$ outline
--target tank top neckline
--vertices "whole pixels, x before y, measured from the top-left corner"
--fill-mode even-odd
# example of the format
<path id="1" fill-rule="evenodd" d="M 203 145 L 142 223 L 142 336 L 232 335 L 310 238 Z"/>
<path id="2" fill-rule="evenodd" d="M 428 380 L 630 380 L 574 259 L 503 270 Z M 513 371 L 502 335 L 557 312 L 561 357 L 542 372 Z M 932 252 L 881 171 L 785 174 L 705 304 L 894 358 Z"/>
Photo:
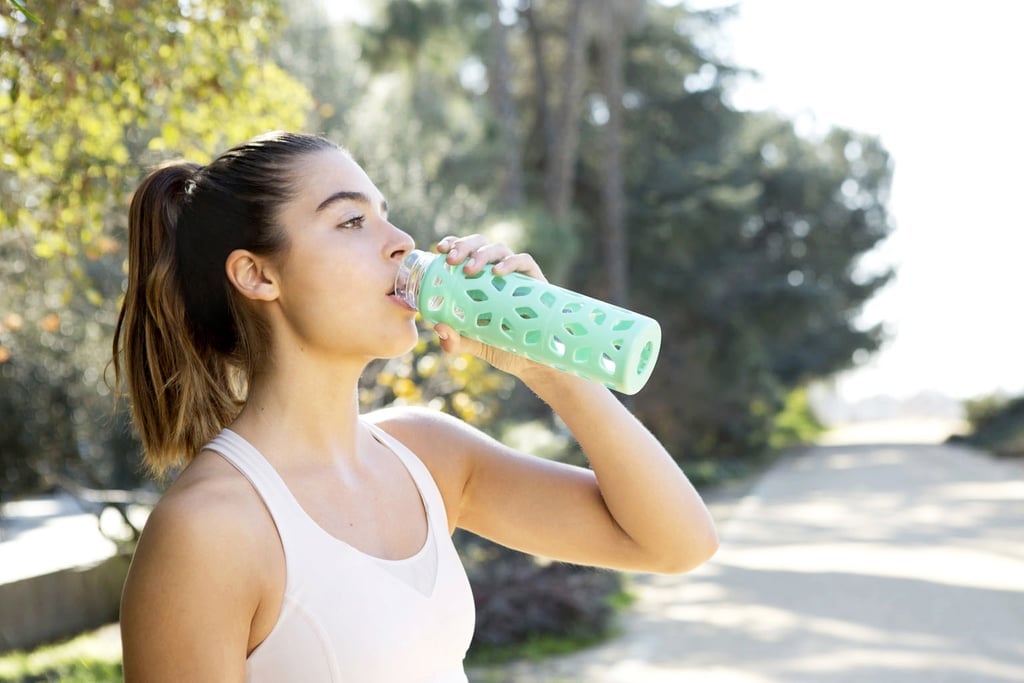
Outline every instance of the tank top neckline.
<path id="1" fill-rule="evenodd" d="M 294 495 L 274 466 L 270 462 L 252 443 L 230 428 L 224 428 L 221 433 L 225 437 L 236 441 L 239 445 L 257 455 L 261 463 L 267 467 L 269 476 L 278 484 L 290 503 L 301 513 L 301 519 L 330 543 L 334 543 L 364 558 L 377 563 L 394 566 L 414 563 L 427 554 L 434 537 L 435 528 L 430 502 L 416 474 L 406 460 L 406 456 L 386 441 L 379 428 L 363 420 L 359 421 L 369 429 L 374 440 L 385 448 L 397 458 L 411 479 L 417 492 L 425 515 L 426 529 L 423 541 L 416 552 L 404 558 L 391 559 L 378 556 L 363 550 L 333 535 L 312 518 Z"/>

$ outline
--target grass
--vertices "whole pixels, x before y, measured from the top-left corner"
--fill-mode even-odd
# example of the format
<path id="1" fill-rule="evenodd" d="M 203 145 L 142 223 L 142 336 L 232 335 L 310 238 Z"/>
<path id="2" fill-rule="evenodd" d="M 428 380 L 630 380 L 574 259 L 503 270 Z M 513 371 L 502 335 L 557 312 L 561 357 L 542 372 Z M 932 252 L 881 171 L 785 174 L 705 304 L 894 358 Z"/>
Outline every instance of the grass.
<path id="1" fill-rule="evenodd" d="M 40 647 L 27 652 L 18 651 L 0 655 L 0 681 L 7 683 L 42 683 L 51 681 L 65 683 L 120 683 L 123 679 L 119 644 L 111 634 L 109 626 L 98 631 L 86 633 L 64 642 Z"/>
<path id="2" fill-rule="evenodd" d="M 0 683 L 119 683 L 123 681 L 120 650 L 111 644 L 110 626 L 98 631 L 85 633 L 65 642 L 43 646 L 27 652 L 18 651 L 0 655 Z M 499 671 L 502 665 L 523 659 L 535 661 L 551 656 L 566 654 L 599 644 L 617 635 L 615 630 L 598 636 L 546 635 L 533 637 L 523 644 L 474 650 L 467 661 L 467 666 Z M 625 609 L 633 602 L 632 595 L 624 591 L 609 598 L 618 609 Z"/>
<path id="3" fill-rule="evenodd" d="M 568 654 L 609 641 L 620 634 L 619 628 L 613 626 L 599 633 L 572 634 L 536 634 L 529 637 L 526 642 L 506 645 L 486 646 L 475 646 L 469 650 L 465 666 L 472 668 L 491 668 L 521 660 L 537 661 L 548 657 Z M 627 588 L 606 597 L 607 602 L 618 614 L 629 608 L 637 598 Z"/>
<path id="4" fill-rule="evenodd" d="M 42 646 L 27 652 L 18 651 L 0 655 L 0 683 L 119 683 L 123 680 L 120 647 L 113 625 L 94 631 L 85 633 L 65 642 Z M 616 636 L 618 632 L 613 629 L 598 635 L 537 635 L 522 644 L 474 649 L 467 660 L 467 667 L 482 667 L 488 669 L 524 659 L 536 661 L 550 656 L 566 654 L 599 644 Z M 624 590 L 608 596 L 607 600 L 618 612 L 627 609 L 636 598 L 630 591 Z"/>
<path id="5" fill-rule="evenodd" d="M 466 663 L 467 667 L 493 667 L 521 660 L 537 661 L 552 656 L 569 654 L 604 642 L 616 634 L 612 633 L 595 636 L 576 637 L 565 635 L 540 635 L 532 636 L 524 643 L 512 645 L 492 646 L 474 649 L 468 657 Z"/>

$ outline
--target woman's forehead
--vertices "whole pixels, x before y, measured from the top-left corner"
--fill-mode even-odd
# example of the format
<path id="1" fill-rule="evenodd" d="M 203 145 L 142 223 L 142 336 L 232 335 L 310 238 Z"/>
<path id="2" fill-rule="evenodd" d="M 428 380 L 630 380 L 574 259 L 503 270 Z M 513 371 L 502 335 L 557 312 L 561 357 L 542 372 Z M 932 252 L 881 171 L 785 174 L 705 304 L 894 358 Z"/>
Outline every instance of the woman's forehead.
<path id="1" fill-rule="evenodd" d="M 294 170 L 304 180 L 303 184 L 308 187 L 324 184 L 335 184 L 339 182 L 358 183 L 369 182 L 369 179 L 359 165 L 347 154 L 341 150 L 332 149 L 317 151 L 302 157 L 296 165 Z"/>
<path id="2" fill-rule="evenodd" d="M 338 193 L 362 193 L 373 203 L 377 203 L 381 198 L 381 194 L 372 181 L 358 164 L 346 152 L 340 150 L 325 150 L 309 155 L 298 164 L 295 170 L 299 178 L 297 202 L 306 208 L 317 209 L 326 199 Z"/>

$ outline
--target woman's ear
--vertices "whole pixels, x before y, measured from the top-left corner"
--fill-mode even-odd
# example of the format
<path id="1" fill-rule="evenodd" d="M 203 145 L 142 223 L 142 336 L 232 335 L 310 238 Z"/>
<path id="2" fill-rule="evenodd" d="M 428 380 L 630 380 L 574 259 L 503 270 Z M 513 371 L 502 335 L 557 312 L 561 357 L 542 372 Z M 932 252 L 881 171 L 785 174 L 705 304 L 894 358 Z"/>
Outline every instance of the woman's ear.
<path id="1" fill-rule="evenodd" d="M 278 297 L 278 287 L 266 259 L 260 257 L 245 249 L 236 249 L 230 253 L 226 261 L 226 274 L 233 286 L 245 297 L 251 300 L 264 301 L 272 301 Z"/>

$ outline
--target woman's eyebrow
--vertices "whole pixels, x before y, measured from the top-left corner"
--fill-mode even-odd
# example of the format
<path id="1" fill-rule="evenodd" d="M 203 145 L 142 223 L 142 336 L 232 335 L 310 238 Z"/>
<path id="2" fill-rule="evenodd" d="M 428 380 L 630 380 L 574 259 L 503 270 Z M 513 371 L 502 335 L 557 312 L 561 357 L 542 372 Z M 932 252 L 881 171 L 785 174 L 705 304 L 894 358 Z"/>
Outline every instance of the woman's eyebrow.
<path id="1" fill-rule="evenodd" d="M 334 193 L 321 202 L 316 209 L 317 214 L 338 201 L 352 201 L 370 206 L 371 202 L 367 195 L 358 191 L 340 191 Z M 388 205 L 386 201 L 381 199 L 381 212 L 386 215 L 388 212 Z"/>
<path id="2" fill-rule="evenodd" d="M 334 203 L 340 201 L 354 201 L 359 203 L 370 204 L 369 199 L 364 193 L 356 191 L 340 191 L 334 193 L 322 201 L 316 209 L 318 213 L 327 208 Z"/>

